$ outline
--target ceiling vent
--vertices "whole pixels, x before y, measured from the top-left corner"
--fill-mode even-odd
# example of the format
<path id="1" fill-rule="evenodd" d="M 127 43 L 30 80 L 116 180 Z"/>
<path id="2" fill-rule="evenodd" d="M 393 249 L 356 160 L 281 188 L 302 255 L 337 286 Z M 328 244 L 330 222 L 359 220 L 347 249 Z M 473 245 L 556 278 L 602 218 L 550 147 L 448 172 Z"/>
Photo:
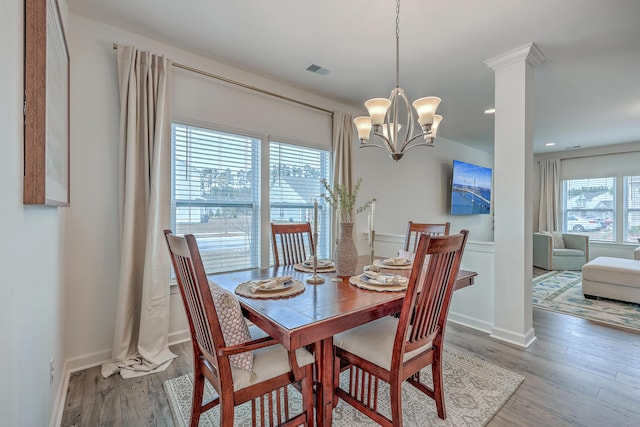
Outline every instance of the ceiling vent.
<path id="1" fill-rule="evenodd" d="M 315 64 L 310 64 L 306 69 L 306 70 L 316 74 L 323 75 L 327 75 L 331 71 L 327 69 Z"/>

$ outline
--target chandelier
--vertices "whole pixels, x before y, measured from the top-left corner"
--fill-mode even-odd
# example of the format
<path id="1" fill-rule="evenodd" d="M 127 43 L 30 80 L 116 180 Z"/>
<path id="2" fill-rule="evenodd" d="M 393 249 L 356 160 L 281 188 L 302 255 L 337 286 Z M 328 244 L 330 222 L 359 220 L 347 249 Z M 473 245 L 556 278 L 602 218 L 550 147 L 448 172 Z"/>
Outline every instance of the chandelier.
<path id="1" fill-rule="evenodd" d="M 397 161 L 403 156 L 406 151 L 419 146 L 433 147 L 438 127 L 443 117 L 435 113 L 442 99 L 433 96 L 417 99 L 412 104 L 418 116 L 418 121 L 421 131 L 414 136 L 414 116 L 404 91 L 399 84 L 399 22 L 400 0 L 396 0 L 396 87 L 392 90 L 389 98 L 373 98 L 364 103 L 370 115 L 355 118 L 354 123 L 357 129 L 361 148 L 374 147 L 387 150 L 392 158 Z M 380 139 L 373 142 L 369 142 L 371 132 Z M 405 117 L 405 120 L 401 122 L 401 117 Z"/>

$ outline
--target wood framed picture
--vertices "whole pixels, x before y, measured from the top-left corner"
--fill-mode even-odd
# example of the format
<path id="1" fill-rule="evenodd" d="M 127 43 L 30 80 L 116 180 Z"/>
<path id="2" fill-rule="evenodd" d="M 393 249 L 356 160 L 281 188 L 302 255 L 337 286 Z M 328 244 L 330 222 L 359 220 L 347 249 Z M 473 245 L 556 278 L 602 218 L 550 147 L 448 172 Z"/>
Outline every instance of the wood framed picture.
<path id="1" fill-rule="evenodd" d="M 66 38 L 57 0 L 25 0 L 24 97 L 24 163 L 23 204 L 69 206 L 70 200 L 70 177 L 69 171 L 70 155 L 69 93 L 70 59 Z"/>

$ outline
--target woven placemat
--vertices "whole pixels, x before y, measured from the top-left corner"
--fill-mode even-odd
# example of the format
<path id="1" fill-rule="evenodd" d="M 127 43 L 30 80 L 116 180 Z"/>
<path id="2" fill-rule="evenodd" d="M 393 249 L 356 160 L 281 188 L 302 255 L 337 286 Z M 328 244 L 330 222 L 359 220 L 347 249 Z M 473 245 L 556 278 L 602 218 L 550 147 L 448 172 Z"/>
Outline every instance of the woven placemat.
<path id="1" fill-rule="evenodd" d="M 298 271 L 310 273 L 313 273 L 313 267 L 311 266 L 307 266 L 302 263 L 297 263 L 299 264 L 294 264 L 294 269 Z M 317 272 L 320 273 L 326 273 L 335 272 L 336 270 L 335 264 L 327 267 L 317 267 Z"/>
<path id="2" fill-rule="evenodd" d="M 362 279 L 363 274 L 354 276 L 350 276 L 349 283 L 357 287 L 364 289 L 382 292 L 387 291 L 406 291 L 408 283 L 403 285 L 386 284 L 382 285 L 375 284 L 367 282 Z"/>
<path id="3" fill-rule="evenodd" d="M 413 263 L 406 265 L 396 265 L 386 264 L 381 260 L 376 259 L 375 261 L 374 259 L 374 266 L 375 266 L 379 268 L 390 269 L 405 270 L 410 269 L 413 267 Z"/>
<path id="4" fill-rule="evenodd" d="M 251 286 L 256 282 L 251 281 L 245 282 L 238 285 L 235 290 L 235 293 L 244 297 L 260 299 L 274 299 L 288 297 L 302 293 L 305 289 L 305 284 L 297 280 L 293 280 L 291 285 L 279 291 L 275 290 L 261 291 L 252 292 Z"/>

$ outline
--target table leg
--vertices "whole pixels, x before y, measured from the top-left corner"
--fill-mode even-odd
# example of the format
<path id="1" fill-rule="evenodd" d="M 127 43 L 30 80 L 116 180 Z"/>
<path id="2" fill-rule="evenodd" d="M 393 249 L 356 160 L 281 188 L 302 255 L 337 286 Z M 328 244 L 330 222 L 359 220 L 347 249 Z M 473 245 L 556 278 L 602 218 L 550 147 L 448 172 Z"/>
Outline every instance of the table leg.
<path id="1" fill-rule="evenodd" d="M 318 376 L 317 380 L 316 399 L 316 417 L 317 426 L 322 427 L 330 427 L 332 424 L 333 398 L 334 391 L 333 376 L 333 337 L 328 337 L 321 341 L 317 346 L 318 351 L 316 355 L 317 371 Z"/>

